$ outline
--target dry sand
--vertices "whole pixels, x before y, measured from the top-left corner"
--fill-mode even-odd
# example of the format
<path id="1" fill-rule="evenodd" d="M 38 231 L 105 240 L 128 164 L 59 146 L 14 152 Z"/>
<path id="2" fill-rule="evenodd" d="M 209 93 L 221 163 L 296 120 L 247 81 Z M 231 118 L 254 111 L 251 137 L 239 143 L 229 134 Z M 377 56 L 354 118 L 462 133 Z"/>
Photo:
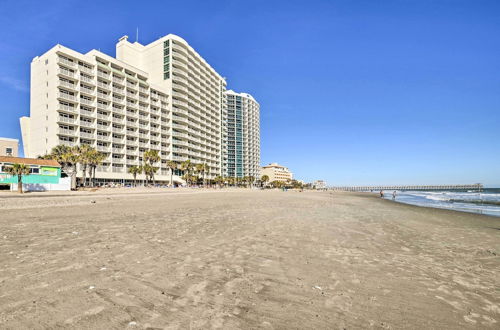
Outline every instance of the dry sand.
<path id="1" fill-rule="evenodd" d="M 361 194 L 235 190 L 219 191 L 157 190 L 147 192 L 127 190 L 75 193 L 65 196 L 54 194 L 30 194 L 20 197 L 7 193 L 0 196 L 0 329 L 41 329 L 66 328 L 89 329 L 300 329 L 404 328 L 419 329 L 500 328 L 500 218 L 404 205 Z"/>

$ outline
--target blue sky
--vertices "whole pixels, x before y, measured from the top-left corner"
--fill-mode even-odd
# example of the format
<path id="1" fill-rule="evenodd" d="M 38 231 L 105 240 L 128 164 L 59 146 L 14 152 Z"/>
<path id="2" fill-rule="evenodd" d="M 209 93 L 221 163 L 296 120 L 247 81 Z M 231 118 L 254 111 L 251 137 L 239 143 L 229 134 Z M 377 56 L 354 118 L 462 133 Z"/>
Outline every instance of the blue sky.
<path id="1" fill-rule="evenodd" d="M 334 185 L 379 184 L 470 183 L 480 182 L 500 187 L 500 1 L 469 0 L 285 1 L 143 1 L 66 1 L 2 1 L 0 5 L 2 38 L 0 42 L 0 136 L 20 138 L 18 117 L 29 114 L 29 67 L 31 59 L 59 43 L 82 52 L 95 48 L 114 56 L 117 39 L 126 34 L 135 40 L 135 30 L 139 26 L 139 41 L 146 44 L 170 32 L 182 36 L 220 73 L 228 79 L 228 88 L 252 94 L 261 104 L 262 163 L 278 162 L 291 168 L 297 178 L 306 180 L 323 179 Z"/>

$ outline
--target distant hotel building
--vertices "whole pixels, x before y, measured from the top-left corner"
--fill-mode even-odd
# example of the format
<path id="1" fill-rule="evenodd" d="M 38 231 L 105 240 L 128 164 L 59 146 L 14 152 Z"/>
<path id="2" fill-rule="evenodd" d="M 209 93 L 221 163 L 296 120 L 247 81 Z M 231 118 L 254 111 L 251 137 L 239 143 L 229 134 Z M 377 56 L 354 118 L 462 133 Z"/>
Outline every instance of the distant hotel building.
<path id="1" fill-rule="evenodd" d="M 251 176 L 257 179 L 260 174 L 260 106 L 251 95 L 244 93 L 238 93 L 231 90 L 226 92 L 227 102 L 227 176 L 232 177 L 244 177 Z"/>
<path id="2" fill-rule="evenodd" d="M 71 146 L 87 144 L 108 155 L 103 164 L 97 168 L 96 176 L 99 182 L 131 180 L 132 176 L 126 172 L 128 167 L 141 164 L 143 151 L 156 149 L 162 158 L 158 164 L 157 181 L 169 182 L 170 177 L 166 162 L 170 160 L 180 162 L 187 160 L 210 165 L 209 178 L 224 174 L 228 171 L 224 168 L 227 151 L 227 123 L 226 82 L 183 38 L 170 34 L 147 45 L 129 42 L 126 36 L 121 38 L 116 46 L 116 59 L 96 50 L 83 54 L 60 45 L 54 47 L 44 54 L 33 59 L 31 66 L 31 93 L 30 116 L 21 118 L 25 156 L 33 158 L 50 152 L 55 145 L 63 144 Z M 256 147 L 252 147 L 252 157 L 261 157 L 255 154 Z M 174 179 L 181 182 L 178 170 Z"/>
<path id="3" fill-rule="evenodd" d="M 269 182 L 278 181 L 285 182 L 293 179 L 293 174 L 289 170 L 289 169 L 276 163 L 272 163 L 268 165 L 263 167 L 262 167 L 260 175 L 262 176 L 266 174 L 269 178 Z"/>

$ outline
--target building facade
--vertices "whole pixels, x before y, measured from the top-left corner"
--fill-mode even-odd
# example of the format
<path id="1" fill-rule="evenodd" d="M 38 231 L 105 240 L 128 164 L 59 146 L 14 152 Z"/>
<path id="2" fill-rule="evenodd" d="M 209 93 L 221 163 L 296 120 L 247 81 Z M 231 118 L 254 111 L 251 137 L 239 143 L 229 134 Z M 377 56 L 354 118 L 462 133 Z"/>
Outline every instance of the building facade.
<path id="1" fill-rule="evenodd" d="M 15 139 L 7 138 L 1 138 L 0 136 L 0 156 L 3 156 L 18 157 L 19 144 L 19 140 Z"/>
<path id="2" fill-rule="evenodd" d="M 71 146 L 87 144 L 106 154 L 106 159 L 95 173 L 99 182 L 132 180 L 132 175 L 127 172 L 128 167 L 142 164 L 142 154 L 148 150 L 157 150 L 162 160 L 156 164 L 159 170 L 155 176 L 158 182 L 170 181 L 170 172 L 166 165 L 167 161 L 181 162 L 189 159 L 194 163 L 203 163 L 209 166 L 208 178 L 224 174 L 223 163 L 227 134 L 225 121 L 227 117 L 225 80 L 182 38 L 170 34 L 147 45 L 129 42 L 126 36 L 121 38 L 116 46 L 116 59 L 96 50 L 83 54 L 60 45 L 55 46 L 43 55 L 35 57 L 31 64 L 31 88 L 30 117 L 20 118 L 26 156 L 33 158 L 50 152 L 53 147 L 60 144 Z M 180 182 L 181 173 L 177 170 L 174 180 Z"/>
<path id="3" fill-rule="evenodd" d="M 265 166 L 261 168 L 260 176 L 261 175 L 262 176 L 267 175 L 269 178 L 269 182 L 278 181 L 282 182 L 286 182 L 292 180 L 293 178 L 293 174 L 289 170 L 289 169 L 283 166 L 276 163 L 272 163 L 270 164 Z"/>
<path id="4" fill-rule="evenodd" d="M 30 174 L 22 176 L 23 186 L 23 190 L 27 191 L 46 190 L 70 190 L 70 181 L 68 177 L 66 180 L 61 181 L 61 166 L 57 161 L 51 160 L 35 159 L 14 157 L 0 156 L 0 185 L 7 184 L 11 186 L 11 190 L 17 190 L 17 186 L 18 178 L 7 173 L 6 168 L 15 164 L 24 164 L 30 167 Z"/>
<path id="5" fill-rule="evenodd" d="M 255 178 L 259 178 L 260 172 L 260 107 L 256 100 L 250 95 L 245 93 L 236 93 L 231 90 L 226 91 L 227 101 L 227 142 L 227 159 L 225 159 L 226 176 L 233 177 L 245 177 L 250 176 Z"/>

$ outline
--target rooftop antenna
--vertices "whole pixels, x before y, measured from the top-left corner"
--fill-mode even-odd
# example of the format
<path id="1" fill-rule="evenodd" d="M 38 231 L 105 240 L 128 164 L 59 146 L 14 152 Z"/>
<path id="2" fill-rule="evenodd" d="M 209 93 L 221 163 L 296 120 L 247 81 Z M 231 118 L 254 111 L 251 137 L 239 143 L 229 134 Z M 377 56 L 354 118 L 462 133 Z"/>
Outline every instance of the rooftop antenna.
<path id="1" fill-rule="evenodd" d="M 136 31 L 136 42 L 138 42 L 138 40 L 139 30 L 137 26 Z"/>

